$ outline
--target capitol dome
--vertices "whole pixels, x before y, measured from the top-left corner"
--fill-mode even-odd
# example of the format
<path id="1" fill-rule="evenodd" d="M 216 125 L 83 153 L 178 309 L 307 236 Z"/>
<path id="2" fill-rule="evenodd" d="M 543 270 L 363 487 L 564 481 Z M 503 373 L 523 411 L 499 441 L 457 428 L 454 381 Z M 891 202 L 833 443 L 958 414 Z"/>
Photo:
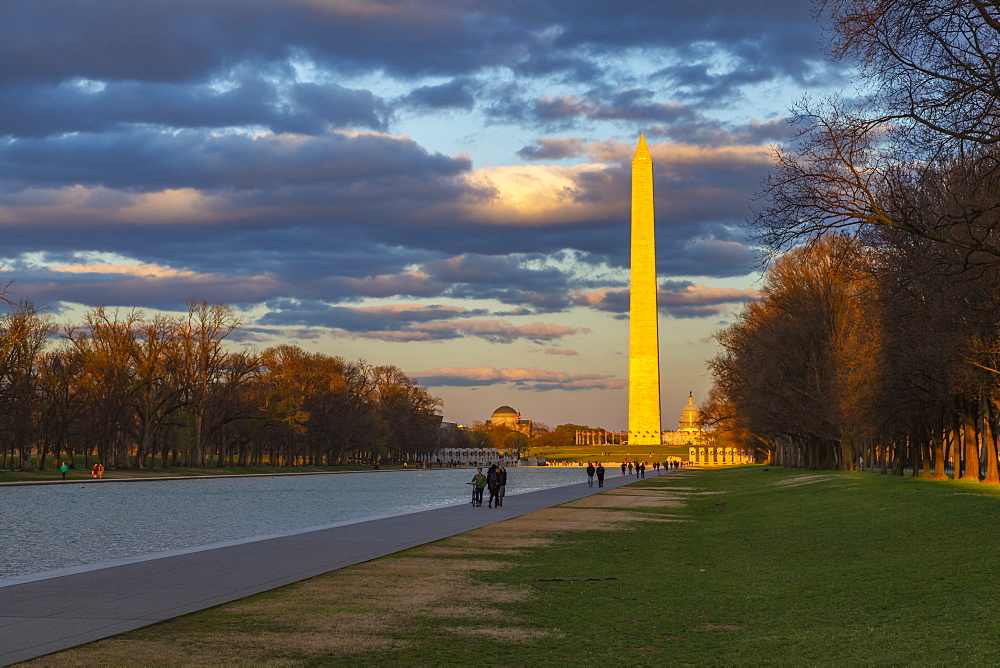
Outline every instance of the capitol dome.
<path id="1" fill-rule="evenodd" d="M 492 414 L 490 420 L 491 424 L 498 424 L 511 423 L 515 424 L 520 420 L 520 416 L 519 412 L 509 406 L 504 405 L 496 409 Z"/>
<path id="2" fill-rule="evenodd" d="M 680 417 L 678 430 L 682 432 L 689 432 L 700 431 L 700 409 L 693 403 L 693 396 L 689 393 L 689 398 L 687 403 L 682 410 Z"/>

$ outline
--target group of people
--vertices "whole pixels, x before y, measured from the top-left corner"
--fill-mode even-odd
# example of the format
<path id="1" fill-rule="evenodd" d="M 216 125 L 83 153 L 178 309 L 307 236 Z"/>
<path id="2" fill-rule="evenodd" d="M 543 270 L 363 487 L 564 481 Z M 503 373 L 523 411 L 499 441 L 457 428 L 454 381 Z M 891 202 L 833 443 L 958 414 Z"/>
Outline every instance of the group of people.
<path id="1" fill-rule="evenodd" d="M 644 473 L 646 468 L 646 464 L 642 462 L 638 462 L 634 464 L 630 461 L 621 463 L 621 469 L 622 475 L 625 475 L 627 469 L 628 474 L 632 476 L 634 468 L 636 477 L 644 478 Z"/>
<path id="2" fill-rule="evenodd" d="M 592 463 L 588 462 L 586 471 L 588 478 L 588 486 L 593 487 L 594 479 L 596 474 L 599 488 L 604 486 L 605 470 L 603 466 L 599 461 L 595 467 Z"/>
<path id="3" fill-rule="evenodd" d="M 507 473 L 505 467 L 494 465 L 489 466 L 487 474 L 483 474 L 481 466 L 469 484 L 473 484 L 473 496 L 472 505 L 478 507 L 482 506 L 483 494 L 485 489 L 489 490 L 488 508 L 498 508 L 502 506 L 505 495 L 505 488 L 507 481 Z"/>
<path id="4" fill-rule="evenodd" d="M 74 469 L 74 462 L 70 461 L 60 462 L 58 468 L 61 474 L 63 480 L 66 480 L 67 473 L 72 469 Z M 98 479 L 103 478 L 105 467 L 100 463 L 96 463 L 93 467 L 91 471 L 93 478 Z"/>

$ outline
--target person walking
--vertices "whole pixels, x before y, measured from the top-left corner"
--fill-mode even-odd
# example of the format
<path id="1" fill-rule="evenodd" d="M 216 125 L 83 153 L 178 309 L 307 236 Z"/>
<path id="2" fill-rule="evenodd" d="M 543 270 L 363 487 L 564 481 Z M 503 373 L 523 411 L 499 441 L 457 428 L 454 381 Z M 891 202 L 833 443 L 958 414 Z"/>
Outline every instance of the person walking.
<path id="1" fill-rule="evenodd" d="M 588 466 L 587 467 L 586 472 L 588 479 L 588 486 L 593 487 L 594 480 L 595 468 L 592 463 L 588 462 Z"/>
<path id="2" fill-rule="evenodd" d="M 624 461 L 621 465 L 621 473 L 623 477 L 626 473 L 626 464 Z"/>
<path id="3" fill-rule="evenodd" d="M 630 462 L 628 462 L 627 466 L 629 475 L 631 476 L 633 473 L 633 464 Z"/>
<path id="4" fill-rule="evenodd" d="M 487 485 L 487 477 L 482 472 L 482 467 L 477 468 L 477 473 L 474 475 L 470 484 L 474 485 L 473 492 L 473 505 L 477 507 L 481 507 L 483 492 Z"/>
<path id="5" fill-rule="evenodd" d="M 596 474 L 598 482 L 598 487 L 603 489 L 605 474 L 605 469 L 599 461 L 596 468 Z"/>
<path id="6" fill-rule="evenodd" d="M 502 506 L 505 496 L 505 489 L 507 481 L 507 473 L 505 467 L 501 466 L 498 471 L 498 478 L 500 483 L 498 497 L 498 506 Z"/>
<path id="7" fill-rule="evenodd" d="M 494 508 L 494 502 L 497 502 L 496 507 L 499 507 L 498 499 L 499 489 L 498 468 L 495 464 L 490 466 L 486 477 L 489 493 L 488 508 Z"/>
<path id="8" fill-rule="evenodd" d="M 645 463 L 637 463 L 636 468 L 637 474 L 636 472 L 637 477 L 644 478 L 645 468 L 646 468 Z"/>
<path id="9" fill-rule="evenodd" d="M 63 480 L 66 480 L 66 475 L 69 469 L 68 463 L 64 462 L 63 462 L 59 468 Z"/>

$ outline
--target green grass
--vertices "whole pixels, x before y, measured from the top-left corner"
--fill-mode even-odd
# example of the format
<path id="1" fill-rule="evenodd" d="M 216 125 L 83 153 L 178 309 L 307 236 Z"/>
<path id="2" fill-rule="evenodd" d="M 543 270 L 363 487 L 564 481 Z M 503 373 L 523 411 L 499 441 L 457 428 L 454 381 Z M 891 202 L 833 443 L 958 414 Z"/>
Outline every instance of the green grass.
<path id="1" fill-rule="evenodd" d="M 525 584 L 539 590 L 532 601 L 500 606 L 504 612 L 536 628 L 559 630 L 562 636 L 538 639 L 529 647 L 481 641 L 476 652 L 493 663 L 516 665 L 821 665 L 1000 664 L 997 562 L 1000 558 L 1000 499 L 977 484 L 931 482 L 866 474 L 833 474 L 830 479 L 801 486 L 770 485 L 804 472 L 747 467 L 705 471 L 687 480 L 694 487 L 719 494 L 694 497 L 682 514 L 693 521 L 685 524 L 641 523 L 632 532 L 571 534 L 554 548 L 537 549 L 517 558 L 517 568 L 480 577 L 485 595 L 492 583 Z M 369 655 L 357 663 L 465 663 L 454 642 L 430 619 L 409 634 L 419 647 L 418 654 L 384 652 Z M 663 480 L 651 479 L 639 485 L 656 486 Z M 554 577 L 577 582 L 543 582 Z M 618 580 L 582 581 L 607 576 Z"/>
<path id="2" fill-rule="evenodd" d="M 534 456 L 540 456 L 552 462 L 604 462 L 641 461 L 650 464 L 680 458 L 687 460 L 689 450 L 688 446 L 672 446 L 668 445 L 654 446 L 636 446 L 603 444 L 594 445 L 540 448 L 539 450 L 532 449 L 530 454 Z"/>

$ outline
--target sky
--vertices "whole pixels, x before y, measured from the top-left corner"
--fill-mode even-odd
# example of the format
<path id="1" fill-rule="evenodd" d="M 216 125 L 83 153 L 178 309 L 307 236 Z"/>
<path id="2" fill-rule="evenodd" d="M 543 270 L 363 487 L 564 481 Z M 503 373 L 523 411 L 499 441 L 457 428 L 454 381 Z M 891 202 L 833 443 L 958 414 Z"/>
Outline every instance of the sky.
<path id="1" fill-rule="evenodd" d="M 284 342 L 352 360 L 396 365 L 442 399 L 445 420 L 471 425 L 504 404 L 551 426 L 568 423 L 626 429 L 630 161 L 640 134 L 645 132 L 655 169 L 663 424 L 673 429 L 690 392 L 701 402 L 712 383 L 705 362 L 718 352 L 712 337 L 759 288 L 759 260 L 743 226 L 754 191 L 769 165 L 769 146 L 786 140 L 788 108 L 798 99 L 847 85 L 848 71 L 823 59 L 818 26 L 804 0 L 745 0 L 741 2 L 474 0 L 35 0 L 0 3 L 0 276 L 12 281 L 11 296 L 47 306 L 60 323 L 73 324 L 93 305 L 140 307 L 147 313 L 183 311 L 188 298 L 228 304 L 239 311 L 242 327 L 230 345 L 261 349 Z"/>

